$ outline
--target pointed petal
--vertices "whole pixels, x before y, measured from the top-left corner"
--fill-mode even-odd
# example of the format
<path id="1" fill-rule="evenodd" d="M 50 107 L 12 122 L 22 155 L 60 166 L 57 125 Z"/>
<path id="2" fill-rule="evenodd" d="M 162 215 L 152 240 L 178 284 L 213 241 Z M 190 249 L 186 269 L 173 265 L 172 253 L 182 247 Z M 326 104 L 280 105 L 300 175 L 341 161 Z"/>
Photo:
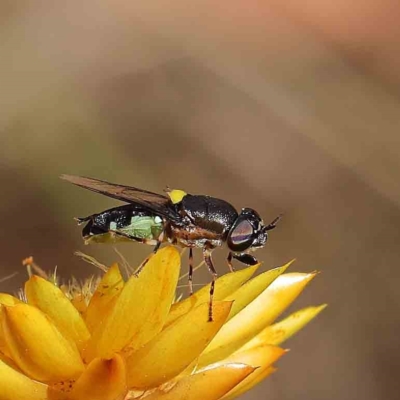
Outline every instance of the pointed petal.
<path id="1" fill-rule="evenodd" d="M 105 317 L 112 308 L 111 302 L 115 300 L 122 290 L 124 286 L 124 282 L 119 269 L 118 264 L 113 264 L 104 275 L 98 285 L 96 290 L 91 298 L 85 314 L 85 322 L 90 332 L 93 332 L 95 328 Z"/>
<path id="2" fill-rule="evenodd" d="M 71 299 L 71 301 L 72 305 L 76 308 L 80 315 L 84 315 L 87 309 L 87 305 L 86 303 L 85 296 L 82 294 L 75 294 Z"/>
<path id="3" fill-rule="evenodd" d="M 277 361 L 280 357 L 284 355 L 287 351 L 277 346 L 270 345 L 266 344 L 262 344 L 257 346 L 244 350 L 237 351 L 225 359 L 219 362 L 218 364 L 237 363 L 241 363 L 253 366 L 254 367 L 265 367 L 269 366 Z"/>
<path id="4" fill-rule="evenodd" d="M 49 319 L 39 310 L 32 306 L 25 304 L 18 304 L 14 306 L 3 306 L 2 322 L 5 340 L 14 361 L 26 374 L 35 379 L 44 382 L 53 382 L 64 379 L 77 377 L 83 371 L 84 367 L 76 347 L 74 343 L 66 339 Z"/>
<path id="5" fill-rule="evenodd" d="M 239 288 L 233 293 L 228 297 L 223 300 L 234 300 L 234 305 L 233 305 L 229 319 L 233 318 L 234 316 L 244 308 L 266 289 L 276 278 L 285 272 L 288 267 L 295 261 L 293 260 L 288 263 L 280 267 L 275 268 L 267 271 L 261 274 L 249 281 Z"/>
<path id="6" fill-rule="evenodd" d="M 9 294 L 5 293 L 0 293 L 0 352 L 4 354 L 9 357 L 10 355 L 9 351 L 6 344 L 4 336 L 3 329 L 1 324 L 3 308 L 2 305 L 11 306 L 17 304 L 22 303 L 19 299 Z"/>
<path id="7" fill-rule="evenodd" d="M 11 306 L 17 304 L 22 303 L 22 301 L 15 297 L 9 294 L 5 293 L 0 293 L 0 304 L 6 305 L 7 306 Z"/>
<path id="8" fill-rule="evenodd" d="M 308 307 L 296 312 L 279 322 L 267 327 L 251 340 L 243 346 L 241 350 L 247 349 L 264 343 L 267 344 L 279 345 L 299 331 L 301 329 L 320 313 L 327 305 L 326 304 L 316 307 Z"/>
<path id="9" fill-rule="evenodd" d="M 253 347 L 247 350 L 235 352 L 229 357 L 218 363 L 218 365 L 232 362 L 243 363 L 257 368 L 253 373 L 241 382 L 226 395 L 223 399 L 236 397 L 240 394 L 248 390 L 258 382 L 260 381 L 258 379 L 261 375 L 264 379 L 266 370 L 271 370 L 271 365 L 277 361 L 280 357 L 286 353 L 286 351 L 279 347 L 264 344 Z"/>
<path id="10" fill-rule="evenodd" d="M 2 352 L 0 352 L 0 360 L 4 363 L 6 364 L 13 369 L 18 372 L 22 372 L 12 359 L 4 353 Z"/>
<path id="11" fill-rule="evenodd" d="M 228 364 L 200 371 L 193 375 L 186 377 L 179 381 L 168 391 L 158 390 L 152 394 L 146 397 L 146 400 L 205 400 L 218 400 L 249 375 L 256 369 L 244 364 Z"/>
<path id="12" fill-rule="evenodd" d="M 221 329 L 200 358 L 199 365 L 206 365 L 214 363 L 228 356 L 241 347 L 277 318 L 297 297 L 314 277 L 316 273 L 305 274 L 303 273 L 289 273 L 280 276 L 252 302 L 234 317 L 225 324 Z"/>
<path id="13" fill-rule="evenodd" d="M 259 268 L 260 264 L 255 265 L 241 270 L 226 274 L 217 279 L 215 283 L 215 291 L 214 300 L 223 300 L 225 299 L 243 285 L 244 282 L 248 281 L 255 272 Z M 191 296 L 180 302 L 174 303 L 168 316 L 167 325 L 172 322 L 181 315 L 185 314 L 198 305 L 203 303 L 209 301 L 210 284 L 204 287 L 203 287 Z M 231 297 L 226 300 L 233 300 Z"/>
<path id="14" fill-rule="evenodd" d="M 213 322 L 208 322 L 208 315 L 209 303 L 204 303 L 178 319 L 143 347 L 131 355 L 127 360 L 127 379 L 129 388 L 142 389 L 146 389 L 155 387 L 171 379 L 180 373 L 192 363 L 204 349 L 221 327 L 228 317 L 232 303 L 230 302 L 213 302 Z"/>
<path id="15" fill-rule="evenodd" d="M 117 299 L 113 308 L 93 333 L 91 344 L 85 354 L 85 359 L 90 360 L 95 357 L 110 358 L 117 352 L 132 344 L 132 350 L 140 347 L 152 339 L 155 335 L 159 333 L 164 325 L 174 297 L 180 270 L 180 258 L 179 253 L 174 247 L 170 246 L 159 250 L 156 254 L 152 255 L 138 277 L 134 275 L 127 282 Z"/>
<path id="16" fill-rule="evenodd" d="M 123 400 L 127 392 L 125 373 L 125 365 L 122 357 L 118 355 L 114 355 L 113 359 L 107 360 L 97 358 L 92 361 L 84 372 L 75 383 L 73 389 L 68 397 L 68 400 L 94 399 L 99 400 Z"/>
<path id="17" fill-rule="evenodd" d="M 229 392 L 220 399 L 222 400 L 229 400 L 237 398 L 244 393 L 251 389 L 266 378 L 277 370 L 274 366 L 269 366 L 269 367 L 257 369 L 252 375 L 248 376 L 245 380 L 241 382 Z M 257 372 L 257 374 L 254 373 Z"/>
<path id="18" fill-rule="evenodd" d="M 0 400 L 14 400 L 19 399 L 23 400 L 27 399 L 32 400 L 47 400 L 47 385 L 42 384 L 31 380 L 31 379 L 15 370 L 2 361 L 0 359 Z"/>
<path id="19" fill-rule="evenodd" d="M 25 293 L 29 304 L 36 307 L 48 316 L 64 336 L 70 338 L 77 344 L 78 348 L 82 348 L 85 342 L 90 338 L 90 334 L 80 313 L 62 291 L 53 283 L 36 275 L 32 275 L 25 285 Z"/>

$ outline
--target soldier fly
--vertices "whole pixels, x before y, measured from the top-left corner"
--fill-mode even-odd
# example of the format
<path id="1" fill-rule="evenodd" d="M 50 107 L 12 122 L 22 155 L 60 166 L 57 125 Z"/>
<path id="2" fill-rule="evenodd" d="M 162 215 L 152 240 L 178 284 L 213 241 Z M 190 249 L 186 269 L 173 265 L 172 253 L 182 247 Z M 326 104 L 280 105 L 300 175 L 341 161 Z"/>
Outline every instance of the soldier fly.
<path id="1" fill-rule="evenodd" d="M 211 256 L 212 251 L 226 243 L 229 250 L 227 259 L 229 268 L 233 272 L 232 258 L 246 265 L 255 265 L 258 261 L 250 252 L 265 245 L 268 237 L 267 231 L 274 229 L 281 216 L 276 217 L 270 224 L 265 225 L 257 212 L 250 208 L 243 208 L 239 214 L 230 203 L 223 200 L 204 195 L 192 195 L 180 190 L 166 190 L 166 195 L 157 194 L 146 190 L 85 177 L 62 175 L 61 178 L 86 189 L 129 203 L 129 204 L 117 207 L 83 218 L 76 218 L 79 224 L 85 223 L 82 233 L 85 242 L 107 242 L 134 241 L 154 246 L 154 254 L 163 242 L 167 242 L 189 248 L 189 282 L 190 294 L 193 294 L 193 248 L 201 248 L 204 260 L 212 277 L 212 282 L 210 286 L 210 304 L 209 319 L 212 320 L 212 302 L 217 274 Z"/>

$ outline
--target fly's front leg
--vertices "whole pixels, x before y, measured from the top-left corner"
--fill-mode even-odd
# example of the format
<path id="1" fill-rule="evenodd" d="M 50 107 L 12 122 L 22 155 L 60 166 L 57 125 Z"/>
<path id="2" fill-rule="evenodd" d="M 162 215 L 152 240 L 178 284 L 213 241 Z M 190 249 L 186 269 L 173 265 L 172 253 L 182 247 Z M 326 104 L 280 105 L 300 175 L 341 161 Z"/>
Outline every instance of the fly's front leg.
<path id="1" fill-rule="evenodd" d="M 232 254 L 232 257 L 242 263 L 250 266 L 258 264 L 258 260 L 253 256 L 249 254 L 245 253 L 240 253 L 236 254 Z"/>
<path id="2" fill-rule="evenodd" d="M 204 260 L 212 276 L 212 281 L 210 287 L 210 295 L 209 316 L 209 322 L 213 321 L 212 310 L 213 301 L 215 286 L 215 281 L 217 277 L 218 276 L 212 261 L 211 255 L 212 249 L 206 246 L 203 249 L 203 254 Z"/>

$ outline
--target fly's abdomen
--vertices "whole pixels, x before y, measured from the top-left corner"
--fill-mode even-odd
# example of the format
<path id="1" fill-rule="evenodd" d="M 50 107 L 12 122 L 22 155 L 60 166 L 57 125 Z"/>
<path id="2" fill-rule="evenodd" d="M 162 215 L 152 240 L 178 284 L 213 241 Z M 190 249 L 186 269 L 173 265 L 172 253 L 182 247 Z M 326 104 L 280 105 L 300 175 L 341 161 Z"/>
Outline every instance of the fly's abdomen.
<path id="1" fill-rule="evenodd" d="M 111 222 L 111 230 L 113 230 L 117 232 L 121 232 L 126 235 L 140 239 L 153 240 L 158 238 L 162 231 L 163 226 L 161 217 L 155 216 L 139 216 L 135 215 L 137 216 L 132 216 L 130 221 L 127 225 L 118 227 L 117 223 L 113 229 L 113 225 Z"/>
<path id="2" fill-rule="evenodd" d="M 162 218 L 152 213 L 137 205 L 127 205 L 107 210 L 98 214 L 93 215 L 79 221 L 87 223 L 82 232 L 85 242 L 112 243 L 134 240 L 136 239 L 140 241 L 150 242 L 158 239 L 163 229 L 163 222 Z"/>

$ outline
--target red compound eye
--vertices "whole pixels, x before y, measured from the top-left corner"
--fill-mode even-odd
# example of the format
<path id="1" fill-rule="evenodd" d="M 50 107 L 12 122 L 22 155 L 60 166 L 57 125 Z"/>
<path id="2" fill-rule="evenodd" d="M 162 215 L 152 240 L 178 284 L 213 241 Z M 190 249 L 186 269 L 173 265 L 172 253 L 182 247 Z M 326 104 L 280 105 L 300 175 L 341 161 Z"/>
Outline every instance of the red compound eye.
<path id="1" fill-rule="evenodd" d="M 235 223 L 228 236 L 228 245 L 231 250 L 236 251 L 243 251 L 250 247 L 253 242 L 254 238 L 254 231 L 253 227 L 249 221 L 245 219 L 239 220 Z"/>

